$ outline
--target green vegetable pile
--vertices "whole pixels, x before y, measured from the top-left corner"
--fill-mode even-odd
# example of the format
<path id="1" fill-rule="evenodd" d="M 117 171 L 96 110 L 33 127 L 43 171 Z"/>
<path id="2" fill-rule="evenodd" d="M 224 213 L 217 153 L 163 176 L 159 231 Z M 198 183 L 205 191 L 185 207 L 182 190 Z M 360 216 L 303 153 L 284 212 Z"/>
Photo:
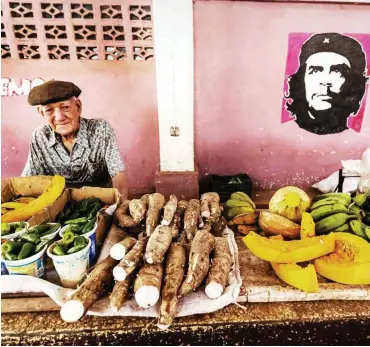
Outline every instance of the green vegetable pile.
<path id="1" fill-rule="evenodd" d="M 88 245 L 88 241 L 85 237 L 78 235 L 74 234 L 71 230 L 67 230 L 63 235 L 62 239 L 56 242 L 55 246 L 51 249 L 52 254 L 56 255 L 61 256 L 72 254 L 77 252 L 83 249 Z"/>
<path id="2" fill-rule="evenodd" d="M 52 225 L 45 224 L 34 227 L 31 231 L 25 233 L 18 238 L 14 240 L 7 240 L 2 246 L 2 255 L 4 259 L 13 261 L 14 260 L 19 260 L 24 259 L 30 257 L 39 252 L 51 241 L 47 240 L 41 240 L 41 237 L 46 235 L 51 234 L 57 230 L 60 226 L 60 224 Z"/>
<path id="3" fill-rule="evenodd" d="M 70 201 L 66 206 L 62 212 L 57 215 L 56 221 L 64 225 L 69 225 L 67 230 L 77 234 L 82 235 L 92 230 L 95 224 L 97 212 L 103 207 L 103 202 L 98 198 L 87 198 L 83 200 L 79 201 Z"/>
<path id="4" fill-rule="evenodd" d="M 14 223 L 1 223 L 1 235 L 4 236 L 12 234 L 22 230 L 26 227 L 26 223 L 24 222 L 16 222 Z"/>
<path id="5" fill-rule="evenodd" d="M 32 228 L 32 232 L 36 232 L 40 237 L 41 238 L 52 234 L 58 230 L 60 226 L 60 224 L 58 223 L 54 225 L 50 224 L 44 224 L 38 225 Z"/>

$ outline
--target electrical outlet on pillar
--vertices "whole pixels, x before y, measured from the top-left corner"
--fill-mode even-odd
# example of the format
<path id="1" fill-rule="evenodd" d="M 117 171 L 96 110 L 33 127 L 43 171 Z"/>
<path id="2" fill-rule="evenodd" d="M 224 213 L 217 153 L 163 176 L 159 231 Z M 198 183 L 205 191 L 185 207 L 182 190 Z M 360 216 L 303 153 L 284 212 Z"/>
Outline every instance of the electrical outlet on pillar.
<path id="1" fill-rule="evenodd" d="M 180 131 L 178 126 L 171 126 L 170 129 L 170 134 L 171 136 L 175 136 L 176 137 L 180 135 L 179 131 L 180 133 Z"/>

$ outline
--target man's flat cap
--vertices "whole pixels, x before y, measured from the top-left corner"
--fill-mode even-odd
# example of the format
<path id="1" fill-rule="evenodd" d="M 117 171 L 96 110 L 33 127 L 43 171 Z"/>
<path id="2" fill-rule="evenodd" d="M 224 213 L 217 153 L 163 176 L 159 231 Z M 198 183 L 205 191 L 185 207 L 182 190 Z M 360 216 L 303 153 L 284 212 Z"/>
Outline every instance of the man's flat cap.
<path id="1" fill-rule="evenodd" d="M 70 82 L 62 81 L 58 81 L 52 80 L 31 89 L 28 98 L 28 103 L 33 106 L 38 105 L 44 105 L 60 101 L 66 100 L 72 97 L 77 97 L 81 94 L 81 90 L 74 84 Z"/>
<path id="2" fill-rule="evenodd" d="M 358 41 L 350 37 L 336 33 L 322 33 L 311 36 L 302 46 L 299 60 L 301 66 L 306 63 L 307 59 L 314 54 L 324 52 L 334 52 L 347 58 L 351 65 L 351 68 L 362 75 L 365 71 L 366 67 L 366 57 L 361 45 Z"/>

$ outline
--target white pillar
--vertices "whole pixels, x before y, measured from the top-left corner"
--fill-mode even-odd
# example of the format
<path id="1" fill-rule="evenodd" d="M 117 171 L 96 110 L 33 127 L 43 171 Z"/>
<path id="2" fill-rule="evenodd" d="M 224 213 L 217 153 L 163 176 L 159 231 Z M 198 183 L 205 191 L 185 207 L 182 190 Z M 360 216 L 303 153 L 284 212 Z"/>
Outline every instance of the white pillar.
<path id="1" fill-rule="evenodd" d="M 158 107 L 159 137 L 160 141 L 160 171 L 173 171 L 177 172 L 188 171 L 194 171 L 194 77 L 193 4 L 192 0 L 153 0 L 152 3 L 154 43 L 155 51 L 156 75 Z M 171 136 L 171 127 L 178 127 L 180 136 Z"/>

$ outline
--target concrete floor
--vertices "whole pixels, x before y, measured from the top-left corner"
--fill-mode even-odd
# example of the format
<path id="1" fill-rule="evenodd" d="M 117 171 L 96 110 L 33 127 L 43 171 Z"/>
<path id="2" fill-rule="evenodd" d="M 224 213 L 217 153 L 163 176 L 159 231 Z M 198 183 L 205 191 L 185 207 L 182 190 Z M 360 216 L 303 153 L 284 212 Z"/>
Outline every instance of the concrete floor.
<path id="1" fill-rule="evenodd" d="M 61 320 L 58 312 L 24 313 L 3 314 L 1 323 L 2 331 L 2 345 L 247 345 L 251 344 L 260 345 L 370 345 L 370 301 L 323 301 L 321 302 L 302 302 L 243 304 L 244 309 L 235 305 L 230 306 L 216 312 L 209 314 L 186 317 L 176 319 L 173 325 L 168 331 L 162 332 L 156 328 L 156 320 L 148 318 L 112 317 L 95 317 L 89 316 L 76 323 L 70 324 Z"/>

